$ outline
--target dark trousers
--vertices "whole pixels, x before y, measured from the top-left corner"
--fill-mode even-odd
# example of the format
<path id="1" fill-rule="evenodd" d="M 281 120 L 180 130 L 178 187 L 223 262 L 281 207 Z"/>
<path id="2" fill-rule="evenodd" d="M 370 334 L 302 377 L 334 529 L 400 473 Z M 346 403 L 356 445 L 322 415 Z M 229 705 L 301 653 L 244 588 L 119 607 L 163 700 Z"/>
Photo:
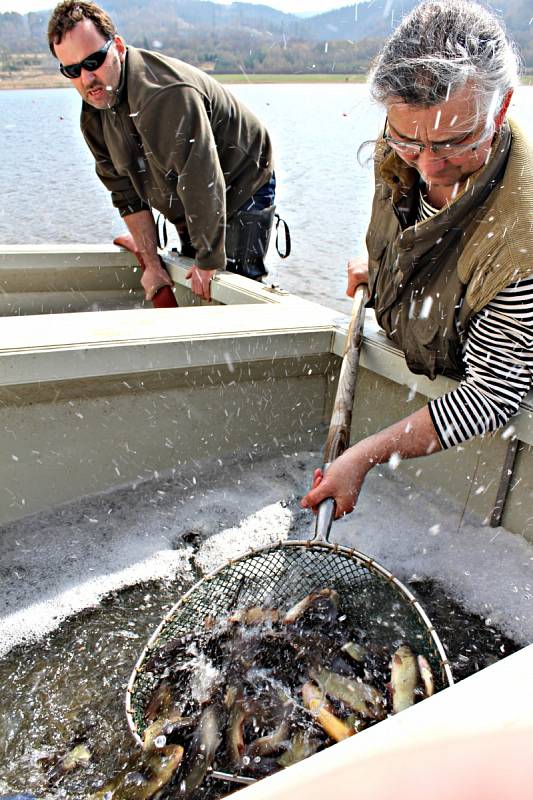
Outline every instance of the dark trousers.
<path id="1" fill-rule="evenodd" d="M 276 180 L 274 174 L 270 180 L 257 191 L 233 216 L 226 221 L 226 270 L 260 281 L 267 272 L 264 262 L 269 244 L 275 210 L 275 196 Z M 192 244 L 187 230 L 178 227 L 181 245 L 181 254 L 195 259 L 196 252 Z"/>

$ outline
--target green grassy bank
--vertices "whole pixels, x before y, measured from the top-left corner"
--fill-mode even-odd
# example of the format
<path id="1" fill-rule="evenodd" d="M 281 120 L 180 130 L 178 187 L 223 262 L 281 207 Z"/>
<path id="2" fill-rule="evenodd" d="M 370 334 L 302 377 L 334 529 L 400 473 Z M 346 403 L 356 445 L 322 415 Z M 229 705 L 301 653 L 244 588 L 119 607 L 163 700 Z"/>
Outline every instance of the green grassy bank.
<path id="1" fill-rule="evenodd" d="M 256 84 L 337 83 L 364 83 L 367 77 L 362 74 L 317 74 L 313 73 L 299 74 L 223 74 L 209 73 L 223 84 Z M 65 88 L 71 84 L 57 72 L 46 72 L 35 69 L 28 69 L 15 72 L 0 72 L 0 89 L 30 89 L 53 88 Z"/>

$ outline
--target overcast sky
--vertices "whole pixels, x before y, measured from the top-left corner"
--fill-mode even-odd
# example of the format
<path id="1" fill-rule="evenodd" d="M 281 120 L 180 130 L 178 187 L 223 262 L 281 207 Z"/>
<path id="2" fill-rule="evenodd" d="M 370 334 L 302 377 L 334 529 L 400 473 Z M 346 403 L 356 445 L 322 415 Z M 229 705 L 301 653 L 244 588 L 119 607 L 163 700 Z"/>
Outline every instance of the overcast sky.
<path id="1" fill-rule="evenodd" d="M 270 0 L 245 0 L 248 2 L 266 5 L 288 13 L 297 13 L 304 12 L 319 13 L 344 6 L 350 4 L 350 0 Z M 55 5 L 54 0 L 47 2 L 47 0 L 0 0 L 0 12 L 13 11 L 23 14 L 32 11 L 36 11 L 46 9 L 50 9 Z M 216 0 L 216 2 L 222 2 L 228 5 L 227 0 Z M 105 8 L 105 0 L 102 0 L 102 4 Z M 351 1 L 355 4 L 355 0 Z"/>

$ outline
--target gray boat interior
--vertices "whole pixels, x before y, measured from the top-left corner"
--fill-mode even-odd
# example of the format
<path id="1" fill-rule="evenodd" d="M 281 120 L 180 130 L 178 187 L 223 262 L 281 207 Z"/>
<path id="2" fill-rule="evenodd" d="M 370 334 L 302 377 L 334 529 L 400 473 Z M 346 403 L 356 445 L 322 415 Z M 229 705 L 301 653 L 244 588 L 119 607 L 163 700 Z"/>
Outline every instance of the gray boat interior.
<path id="1" fill-rule="evenodd" d="M 114 246 L 86 245 L 17 246 L 0 251 L 0 417 L 4 444 L 0 456 L 0 525 L 80 497 L 176 470 L 200 476 L 205 459 L 247 458 L 306 447 L 320 449 L 324 442 L 349 321 L 346 316 L 318 302 L 310 302 L 266 283 L 261 285 L 227 272 L 218 275 L 212 285 L 213 302 L 207 305 L 194 297 L 184 276 L 191 262 L 170 251 L 164 255 L 180 309 L 154 309 L 142 299 L 139 269 L 132 255 Z M 399 465 L 404 479 L 454 499 L 468 514 L 476 515 L 486 524 L 503 526 L 533 542 L 533 395 L 530 391 L 517 414 L 504 429 L 446 452 Z M 352 442 L 397 420 L 454 386 L 454 381 L 442 378 L 432 381 L 408 372 L 402 355 L 379 330 L 371 310 L 367 313 L 352 428 Z"/>

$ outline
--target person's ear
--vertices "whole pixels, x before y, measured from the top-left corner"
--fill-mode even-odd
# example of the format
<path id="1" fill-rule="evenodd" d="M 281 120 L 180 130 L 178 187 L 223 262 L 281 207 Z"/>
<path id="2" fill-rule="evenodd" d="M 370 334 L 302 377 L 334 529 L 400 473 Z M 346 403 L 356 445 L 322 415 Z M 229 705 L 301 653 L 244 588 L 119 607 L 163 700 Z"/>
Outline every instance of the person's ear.
<path id="1" fill-rule="evenodd" d="M 126 50 L 126 45 L 123 37 L 119 35 L 115 35 L 114 40 L 121 63 L 124 61 Z"/>
<path id="2" fill-rule="evenodd" d="M 500 129 L 503 123 L 511 101 L 513 94 L 513 89 L 508 91 L 503 100 L 499 111 L 495 119 L 495 123 L 496 131 Z"/>

